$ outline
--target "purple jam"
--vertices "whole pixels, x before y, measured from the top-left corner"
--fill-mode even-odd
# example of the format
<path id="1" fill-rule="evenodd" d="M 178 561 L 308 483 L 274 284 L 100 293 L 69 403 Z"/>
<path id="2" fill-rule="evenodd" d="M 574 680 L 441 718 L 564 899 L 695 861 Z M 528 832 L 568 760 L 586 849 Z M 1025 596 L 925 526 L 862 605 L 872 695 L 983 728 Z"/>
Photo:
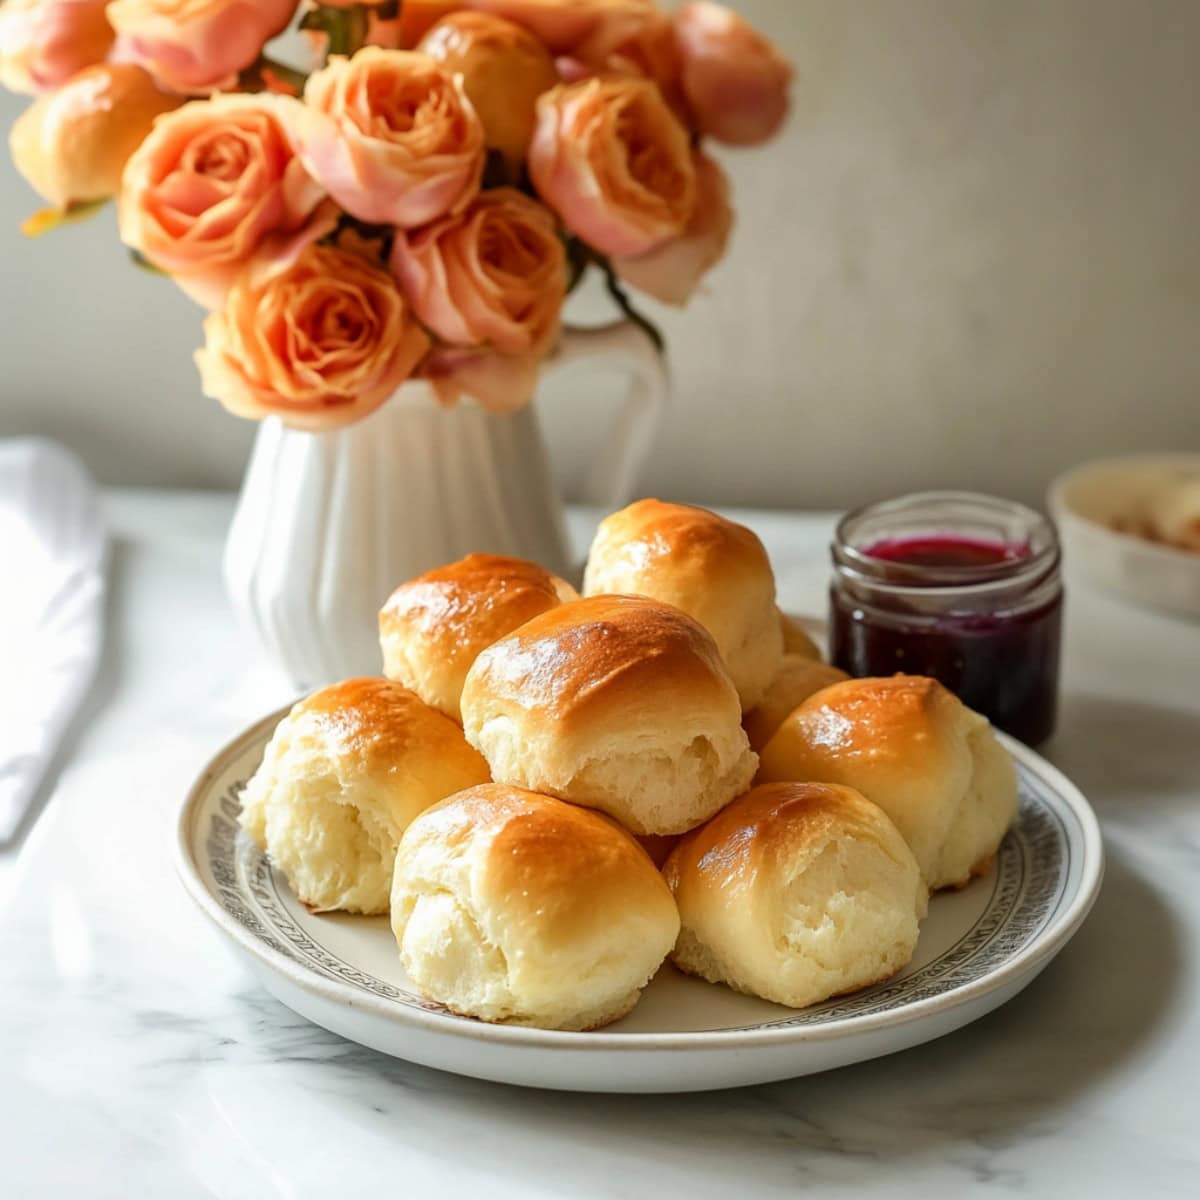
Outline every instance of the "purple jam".
<path id="1" fill-rule="evenodd" d="M 1029 546 L 948 534 L 881 539 L 865 546 L 860 553 L 882 565 L 873 574 L 880 584 L 867 603 L 836 579 L 831 592 L 831 657 L 834 664 L 855 676 L 886 676 L 899 672 L 934 676 L 968 705 L 1026 744 L 1037 745 L 1050 736 L 1055 722 L 1062 605 L 1062 588 L 1039 581 L 1037 596 L 1022 604 L 1010 591 L 992 611 L 980 606 L 978 585 L 1003 578 L 1007 566 L 1018 571 L 1030 557 Z M 923 603 L 922 590 L 964 588 L 961 601 L 951 589 Z"/>
<path id="2" fill-rule="evenodd" d="M 1029 552 L 1027 546 L 952 535 L 938 534 L 925 536 L 882 539 L 865 548 L 864 553 L 875 559 L 919 567 L 938 568 L 978 568 L 1018 561 L 1027 557 Z M 967 575 L 962 582 L 970 581 Z"/>

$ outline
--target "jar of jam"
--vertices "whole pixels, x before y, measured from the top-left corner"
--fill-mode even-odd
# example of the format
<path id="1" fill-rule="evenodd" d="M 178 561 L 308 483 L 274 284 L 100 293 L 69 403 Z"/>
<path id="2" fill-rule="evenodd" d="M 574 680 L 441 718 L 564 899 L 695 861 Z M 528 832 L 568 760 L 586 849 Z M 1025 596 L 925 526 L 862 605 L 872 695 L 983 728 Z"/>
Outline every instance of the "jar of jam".
<path id="1" fill-rule="evenodd" d="M 1043 742 L 1053 731 L 1056 713 L 1062 605 L 1059 547 L 1055 529 L 1048 519 L 1016 502 L 965 492 L 926 492 L 867 506 L 842 518 L 832 548 L 834 566 L 830 630 L 832 662 L 854 676 L 888 676 L 899 672 L 933 676 L 1000 728 L 1033 746 Z"/>

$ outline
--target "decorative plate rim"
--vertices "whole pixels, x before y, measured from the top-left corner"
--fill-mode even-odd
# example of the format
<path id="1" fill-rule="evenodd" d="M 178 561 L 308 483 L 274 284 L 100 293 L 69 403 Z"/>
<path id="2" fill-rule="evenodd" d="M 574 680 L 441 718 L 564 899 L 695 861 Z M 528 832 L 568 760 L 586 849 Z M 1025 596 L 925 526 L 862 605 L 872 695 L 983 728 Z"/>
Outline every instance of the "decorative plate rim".
<path id="1" fill-rule="evenodd" d="M 267 945 L 224 910 L 204 881 L 194 853 L 194 822 L 214 780 L 229 762 L 276 725 L 292 706 L 287 705 L 248 727 L 212 756 L 184 798 L 175 823 L 174 864 L 185 891 L 209 920 L 244 952 L 300 990 L 320 1000 L 369 1013 L 399 1027 L 416 1027 L 428 1033 L 534 1049 L 580 1052 L 625 1052 L 758 1049 L 772 1045 L 834 1041 L 902 1026 L 972 1004 L 1042 968 L 1069 941 L 1093 907 L 1105 872 L 1103 844 L 1097 818 L 1081 791 L 1062 772 L 1033 751 L 998 730 L 997 736 L 1021 766 L 1045 783 L 1076 820 L 1082 836 L 1079 878 L 1073 895 L 1066 895 L 1047 925 L 1015 953 L 974 980 L 937 995 L 902 1003 L 883 1011 L 802 1025 L 771 1024 L 730 1029 L 668 1032 L 569 1032 L 471 1021 L 452 1014 L 408 1007 L 317 973 Z"/>

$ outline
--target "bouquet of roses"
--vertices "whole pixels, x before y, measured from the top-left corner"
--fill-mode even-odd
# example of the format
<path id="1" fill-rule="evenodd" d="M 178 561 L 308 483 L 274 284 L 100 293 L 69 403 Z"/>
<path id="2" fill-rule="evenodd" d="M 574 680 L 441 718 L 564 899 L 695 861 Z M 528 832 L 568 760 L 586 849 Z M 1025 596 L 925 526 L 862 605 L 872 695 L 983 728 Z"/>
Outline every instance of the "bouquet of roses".
<path id="1" fill-rule="evenodd" d="M 18 170 L 50 206 L 25 223 L 31 234 L 88 214 L 115 195 L 120 235 L 140 265 L 165 273 L 209 311 L 197 360 L 205 391 L 239 416 L 277 415 L 298 428 L 325 429 L 367 415 L 408 378 L 425 378 L 445 404 L 465 395 L 497 411 L 511 410 L 530 400 L 542 359 L 554 349 L 565 296 L 589 267 L 601 270 L 616 301 L 637 320 L 625 286 L 680 305 L 724 252 L 732 222 L 728 182 L 703 140 L 756 145 L 773 136 L 786 116 L 791 69 L 771 44 L 728 8 L 701 1 L 667 14 L 651 0 L 385 0 L 376 3 L 294 0 L 4 0 L 0 7 L 0 83 L 38 97 L 13 125 L 9 145 Z M 314 58 L 309 75 L 267 56 L 263 48 L 297 18 Z"/>

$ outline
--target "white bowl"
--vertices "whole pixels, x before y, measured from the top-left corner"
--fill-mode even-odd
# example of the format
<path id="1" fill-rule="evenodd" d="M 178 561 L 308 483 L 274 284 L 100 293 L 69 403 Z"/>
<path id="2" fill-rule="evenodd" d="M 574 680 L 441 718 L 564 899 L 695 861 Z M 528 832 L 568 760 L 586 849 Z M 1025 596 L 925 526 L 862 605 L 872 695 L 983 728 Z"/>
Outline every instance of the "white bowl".
<path id="1" fill-rule="evenodd" d="M 1138 518 L 1149 495 L 1166 481 L 1181 475 L 1200 476 L 1200 454 L 1147 454 L 1087 462 L 1056 478 L 1048 494 L 1050 510 L 1059 527 L 1066 562 L 1104 588 L 1138 603 L 1200 619 L 1200 554 L 1178 550 L 1132 534 L 1117 532 L 1112 524 Z"/>

